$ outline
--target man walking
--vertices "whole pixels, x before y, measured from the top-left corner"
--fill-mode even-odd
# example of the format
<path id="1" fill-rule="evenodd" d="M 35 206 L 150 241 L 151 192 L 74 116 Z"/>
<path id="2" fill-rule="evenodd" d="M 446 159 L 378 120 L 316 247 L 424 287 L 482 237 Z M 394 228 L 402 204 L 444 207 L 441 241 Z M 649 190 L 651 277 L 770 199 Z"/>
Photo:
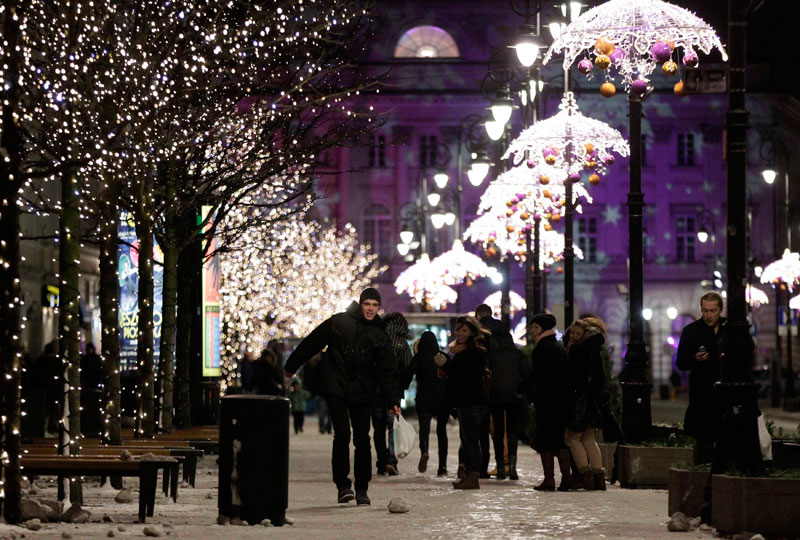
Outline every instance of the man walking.
<path id="1" fill-rule="evenodd" d="M 723 298 L 717 293 L 712 291 L 704 294 L 700 300 L 701 318 L 683 328 L 680 339 L 676 363 L 679 370 L 690 371 L 689 384 L 689 404 L 685 414 L 684 427 L 685 433 L 695 438 L 695 463 L 708 463 L 713 461 L 714 453 L 714 444 L 719 424 L 720 415 L 715 406 L 713 384 L 720 379 L 720 370 L 725 319 L 721 317 L 723 306 Z"/>
<path id="2" fill-rule="evenodd" d="M 375 387 L 379 388 L 385 407 L 395 414 L 400 414 L 397 368 L 392 344 L 377 313 L 380 307 L 381 295 L 375 288 L 367 288 L 361 293 L 358 305 L 354 302 L 342 313 L 336 314 L 322 323 L 297 346 L 285 365 L 287 377 L 291 376 L 313 356 L 327 346 L 327 352 L 320 365 L 320 394 L 326 398 L 334 430 L 332 457 L 333 479 L 338 489 L 337 502 L 346 503 L 355 498 L 358 505 L 369 505 L 368 486 L 371 476 L 371 453 L 369 432 L 371 415 L 371 406 Z M 355 451 L 354 462 L 355 496 L 351 488 L 349 451 L 351 432 L 351 424 Z"/>

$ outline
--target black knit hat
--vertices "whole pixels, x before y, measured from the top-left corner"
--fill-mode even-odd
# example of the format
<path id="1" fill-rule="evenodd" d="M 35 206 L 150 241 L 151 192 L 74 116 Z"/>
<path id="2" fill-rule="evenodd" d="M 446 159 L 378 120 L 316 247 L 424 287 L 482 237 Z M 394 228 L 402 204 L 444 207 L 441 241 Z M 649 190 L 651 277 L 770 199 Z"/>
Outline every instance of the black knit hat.
<path id="1" fill-rule="evenodd" d="M 532 317 L 531 322 L 536 324 L 540 326 L 543 330 L 547 330 L 551 329 L 555 327 L 557 322 L 555 317 L 553 315 L 546 313 L 539 313 Z"/>
<path id="2" fill-rule="evenodd" d="M 380 292 L 374 288 L 370 287 L 363 290 L 361 294 L 359 300 L 359 304 L 361 304 L 366 300 L 376 300 L 380 306 L 382 299 Z"/>

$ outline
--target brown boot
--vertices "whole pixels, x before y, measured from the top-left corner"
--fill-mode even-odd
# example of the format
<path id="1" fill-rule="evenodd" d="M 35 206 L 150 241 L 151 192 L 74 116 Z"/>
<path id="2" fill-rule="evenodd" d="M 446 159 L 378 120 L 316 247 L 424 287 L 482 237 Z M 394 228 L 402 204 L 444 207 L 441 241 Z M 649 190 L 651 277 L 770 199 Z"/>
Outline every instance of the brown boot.
<path id="1" fill-rule="evenodd" d="M 592 469 L 592 489 L 597 490 L 606 491 L 605 474 L 604 467 L 600 469 Z"/>
<path id="2" fill-rule="evenodd" d="M 457 471 L 457 479 L 463 479 L 466 473 L 466 469 L 464 465 L 459 463 Z"/>
<path id="3" fill-rule="evenodd" d="M 544 479 L 540 485 L 534 487 L 534 490 L 539 491 L 555 491 L 554 468 L 554 452 L 543 452 L 540 456 L 544 472 Z"/>
<path id="4" fill-rule="evenodd" d="M 558 488 L 558 491 L 565 492 L 575 489 L 575 485 L 572 478 L 570 466 L 570 458 L 568 449 L 561 449 L 556 454 L 561 474 L 561 482 Z"/>
<path id="5" fill-rule="evenodd" d="M 577 482 L 576 489 L 593 490 L 593 473 L 590 467 L 579 469 L 579 481 Z"/>
<path id="6" fill-rule="evenodd" d="M 454 489 L 480 489 L 479 478 L 479 473 L 475 471 L 467 471 L 465 475 L 462 479 L 455 482 L 453 484 Z"/>

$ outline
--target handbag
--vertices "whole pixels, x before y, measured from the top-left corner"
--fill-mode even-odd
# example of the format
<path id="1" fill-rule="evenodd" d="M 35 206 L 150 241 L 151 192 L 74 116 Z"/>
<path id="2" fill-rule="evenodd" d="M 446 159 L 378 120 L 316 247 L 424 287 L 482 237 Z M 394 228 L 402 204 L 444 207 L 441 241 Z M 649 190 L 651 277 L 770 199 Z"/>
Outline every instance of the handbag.
<path id="1" fill-rule="evenodd" d="M 765 461 L 772 461 L 772 440 L 767 427 L 763 413 L 757 417 L 759 441 L 762 458 Z"/>

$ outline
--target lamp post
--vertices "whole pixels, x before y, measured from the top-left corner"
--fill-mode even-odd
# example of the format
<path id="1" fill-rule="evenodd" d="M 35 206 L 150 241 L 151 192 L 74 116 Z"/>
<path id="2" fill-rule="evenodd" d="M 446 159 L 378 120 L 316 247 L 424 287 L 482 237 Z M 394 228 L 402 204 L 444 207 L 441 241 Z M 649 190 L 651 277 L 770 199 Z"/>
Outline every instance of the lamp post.
<path id="1" fill-rule="evenodd" d="M 660 303 L 658 303 L 650 308 L 644 308 L 642 312 L 642 316 L 644 320 L 650 322 L 655 316 L 655 324 L 656 328 L 655 337 L 655 341 L 657 344 L 655 364 L 659 368 L 653 375 L 654 381 L 659 381 L 662 385 L 669 377 L 669 373 L 665 371 L 664 346 L 664 342 L 662 341 L 663 333 L 662 334 L 664 320 L 663 316 L 666 315 L 668 321 L 672 321 L 676 319 L 678 315 L 678 309 L 673 305 L 666 306 Z"/>

